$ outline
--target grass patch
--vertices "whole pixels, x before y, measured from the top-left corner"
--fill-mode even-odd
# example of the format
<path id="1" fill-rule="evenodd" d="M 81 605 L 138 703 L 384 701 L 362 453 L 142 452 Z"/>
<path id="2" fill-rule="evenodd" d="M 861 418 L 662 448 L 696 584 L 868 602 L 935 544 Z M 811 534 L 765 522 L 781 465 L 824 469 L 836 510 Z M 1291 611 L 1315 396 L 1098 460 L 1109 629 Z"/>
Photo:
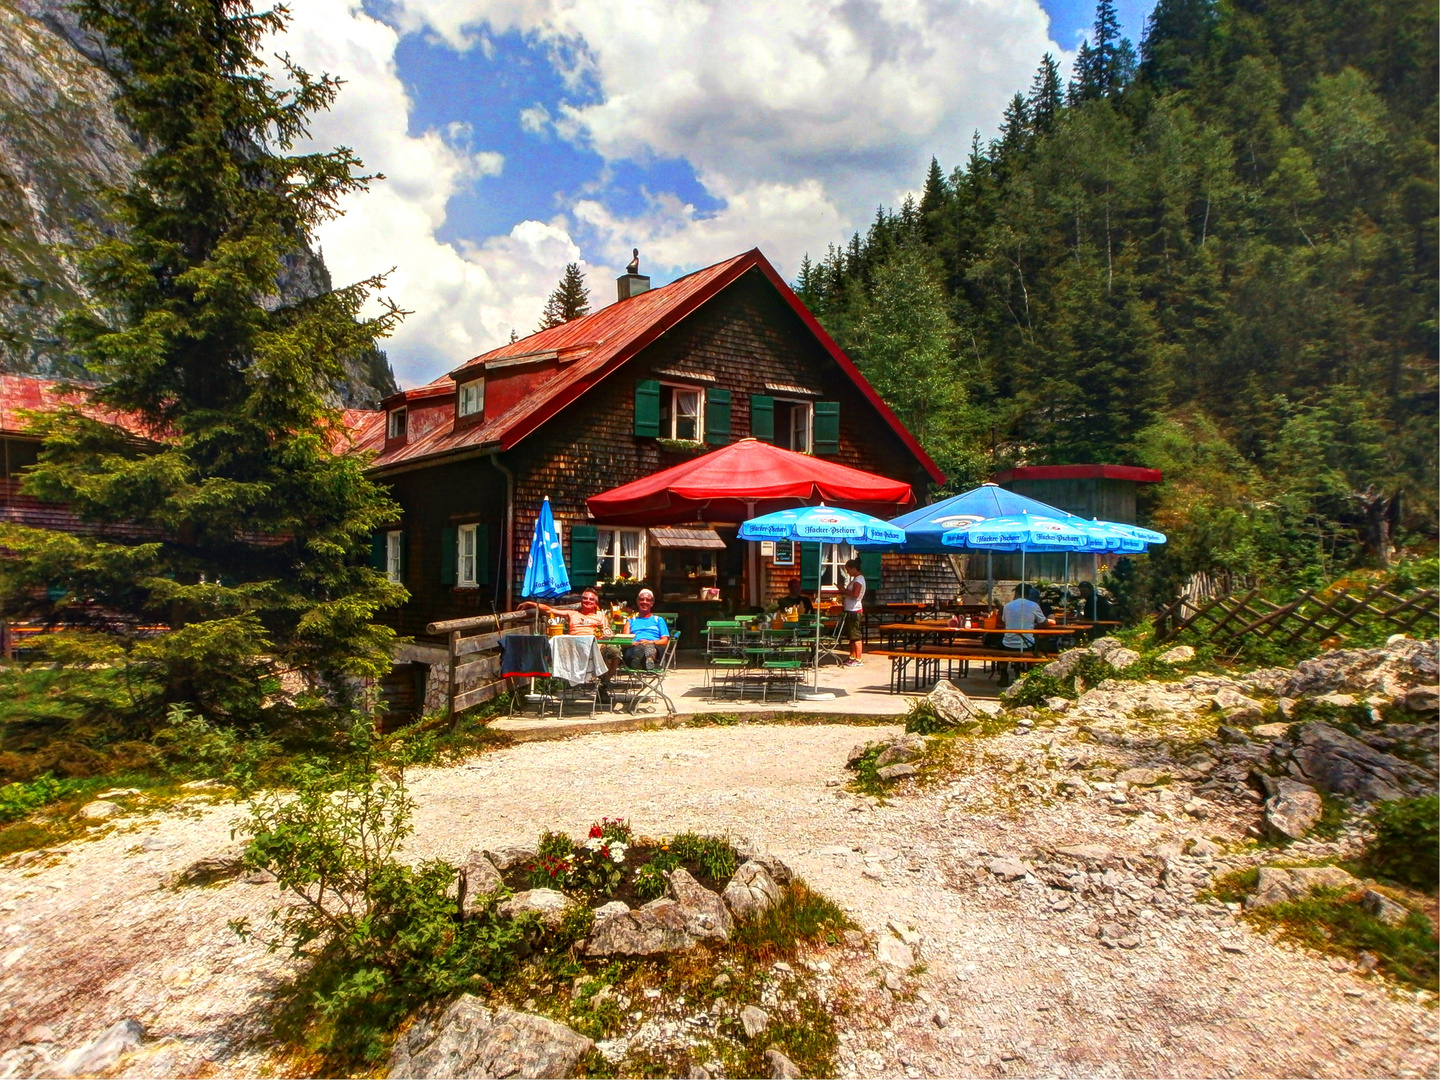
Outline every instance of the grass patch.
<path id="1" fill-rule="evenodd" d="M 1244 917 L 1259 929 L 1276 931 L 1278 937 L 1325 953 L 1356 959 L 1365 951 L 1377 958 L 1376 970 L 1389 979 L 1412 988 L 1434 991 L 1438 990 L 1437 950 L 1440 946 L 1433 924 L 1423 915 L 1412 910 L 1403 924 L 1392 927 L 1377 919 L 1344 889 L 1315 889 L 1311 895 L 1248 913 Z"/>
<path id="2" fill-rule="evenodd" d="M 878 775 L 877 759 L 886 748 L 883 744 L 866 748 L 864 753 L 851 767 L 855 772 L 855 776 L 847 786 L 847 790 L 874 797 L 882 797 L 889 792 L 889 784 Z"/>
<path id="3" fill-rule="evenodd" d="M 1196 897 L 1196 903 L 1218 902 L 1225 903 L 1240 903 L 1258 887 L 1259 873 L 1258 867 L 1232 871 L 1214 880 L 1209 888 L 1199 892 Z"/>

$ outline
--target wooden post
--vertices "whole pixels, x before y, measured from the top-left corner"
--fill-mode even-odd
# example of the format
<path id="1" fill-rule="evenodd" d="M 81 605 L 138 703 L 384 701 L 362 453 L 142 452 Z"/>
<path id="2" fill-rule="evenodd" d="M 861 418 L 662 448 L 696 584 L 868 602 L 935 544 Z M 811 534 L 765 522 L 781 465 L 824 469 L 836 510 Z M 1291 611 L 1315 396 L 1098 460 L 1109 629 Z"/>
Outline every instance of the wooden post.
<path id="1" fill-rule="evenodd" d="M 448 674 L 448 708 L 450 725 L 453 729 L 457 722 L 458 716 L 456 708 L 456 700 L 460 691 L 458 672 L 459 657 L 458 650 L 461 634 L 460 630 L 452 630 L 448 637 L 449 669 Z"/>

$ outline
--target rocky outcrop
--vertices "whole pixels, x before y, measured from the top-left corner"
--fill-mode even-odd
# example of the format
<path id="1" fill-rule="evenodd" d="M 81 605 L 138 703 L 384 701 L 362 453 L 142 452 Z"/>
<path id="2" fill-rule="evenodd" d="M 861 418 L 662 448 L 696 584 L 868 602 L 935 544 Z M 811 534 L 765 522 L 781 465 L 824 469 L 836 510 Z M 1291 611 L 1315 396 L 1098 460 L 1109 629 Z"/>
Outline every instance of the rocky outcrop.
<path id="1" fill-rule="evenodd" d="M 10 226 L 0 230 L 0 267 L 12 273 L 22 286 L 14 292 L 0 291 L 0 322 L 10 334 L 0 336 L 0 371 L 51 377 L 75 377 L 84 373 L 63 347 L 55 329 L 60 317 L 88 299 L 74 257 L 66 246 L 87 243 L 89 229 L 112 235 L 117 231 L 99 195 L 104 188 L 125 186 L 142 157 L 136 140 L 117 115 L 111 100 L 117 85 L 101 65 L 105 47 L 80 28 L 66 0 L 25 0 L 0 6 L 0 84 L 0 218 Z M 384 353 L 374 350 L 350 364 L 343 381 L 328 390 L 333 403 L 351 407 L 374 402 L 397 388 Z M 332 288 L 322 257 L 305 247 L 284 261 L 276 286 L 283 303 L 313 298 Z"/>
<path id="2" fill-rule="evenodd" d="M 1263 821 L 1265 829 L 1273 838 L 1295 840 L 1304 837 L 1321 817 L 1323 806 L 1320 795 L 1309 785 L 1285 778 L 1274 778 L 1266 776 L 1267 797 L 1264 809 Z"/>
<path id="3" fill-rule="evenodd" d="M 498 906 L 496 910 L 501 917 L 512 919 L 527 915 L 536 915 L 548 930 L 558 929 L 569 911 L 579 905 L 557 890 L 539 888 L 518 893 Z"/>
<path id="4" fill-rule="evenodd" d="M 1277 867 L 1259 867 L 1256 891 L 1245 900 L 1245 908 L 1253 910 L 1270 907 L 1285 901 L 1302 898 L 1318 887 L 1347 888 L 1359 887 L 1360 882 L 1345 871 L 1332 866 L 1287 868 Z"/>
<path id="5" fill-rule="evenodd" d="M 65 1055 L 53 1068 L 53 1075 L 59 1077 L 93 1076 L 109 1069 L 124 1055 L 137 1049 L 145 1041 L 146 1031 L 139 1021 L 132 1019 L 125 1019 L 110 1026 L 93 1039 Z"/>
<path id="6" fill-rule="evenodd" d="M 947 679 L 941 679 L 927 696 L 926 700 L 936 715 L 943 723 L 953 726 L 975 722 L 983 719 L 983 715 L 975 706 L 967 695 Z"/>
<path id="7" fill-rule="evenodd" d="M 680 905 L 685 922 L 685 931 L 695 939 L 709 938 L 726 939 L 733 928 L 733 919 L 720 895 L 700 885 L 688 871 L 680 867 L 669 874 L 668 891 L 673 899 Z"/>
<path id="8" fill-rule="evenodd" d="M 1293 778 L 1312 785 L 1326 792 L 1362 801 L 1383 801 L 1397 798 L 1427 783 L 1426 773 L 1408 762 L 1376 749 L 1326 723 L 1313 722 L 1300 726 L 1290 738 L 1273 744 L 1272 756 Z"/>
<path id="9" fill-rule="evenodd" d="M 1283 694 L 1289 697 L 1313 696 L 1342 691 L 1364 694 L 1379 693 L 1392 697 L 1403 695 L 1409 686 L 1417 684 L 1435 685 L 1440 674 L 1440 657 L 1435 640 L 1421 641 L 1397 636 L 1381 648 L 1330 651 L 1298 664 L 1284 685 Z"/>
<path id="10" fill-rule="evenodd" d="M 688 932 L 686 916 L 679 903 L 669 898 L 659 898 L 637 909 L 596 918 L 585 946 L 585 953 L 590 956 L 646 956 L 691 949 L 698 941 Z"/>
<path id="11" fill-rule="evenodd" d="M 554 1020 L 506 1008 L 492 1011 L 473 995 L 463 995 L 434 1019 L 417 1022 L 397 1041 L 390 1060 L 389 1078 L 433 1078 L 437 1080 L 522 1077 L 555 1078 L 571 1077 L 582 1059 L 594 1046 L 593 1042 Z"/>
<path id="12" fill-rule="evenodd" d="M 490 897 L 504 888 L 504 882 L 500 874 L 491 861 L 478 851 L 471 851 L 459 872 L 459 900 L 462 917 L 469 917 L 483 910 Z"/>

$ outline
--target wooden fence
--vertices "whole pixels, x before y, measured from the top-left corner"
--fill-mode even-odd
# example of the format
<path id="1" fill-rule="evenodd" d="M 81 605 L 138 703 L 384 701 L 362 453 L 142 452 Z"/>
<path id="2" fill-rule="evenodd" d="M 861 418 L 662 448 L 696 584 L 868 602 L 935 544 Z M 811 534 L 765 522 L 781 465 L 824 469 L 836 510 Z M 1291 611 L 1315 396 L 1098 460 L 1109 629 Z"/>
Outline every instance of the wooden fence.
<path id="1" fill-rule="evenodd" d="M 453 725 L 461 711 L 493 699 L 502 692 L 500 641 L 502 637 L 512 633 L 536 633 L 536 615 L 532 611 L 512 612 L 429 623 L 426 629 L 428 635 L 445 635 L 448 643 L 448 714 Z"/>
<path id="2" fill-rule="evenodd" d="M 1333 593 L 1311 589 L 1287 604 L 1276 604 L 1260 596 L 1258 588 L 1197 603 L 1184 594 L 1155 616 L 1154 624 L 1157 645 L 1173 640 L 1188 628 L 1221 647 L 1237 647 L 1243 638 L 1257 636 L 1289 648 L 1308 638 L 1315 645 L 1333 638 L 1340 641 L 1363 626 L 1383 625 L 1396 633 L 1408 633 L 1424 626 L 1427 633 L 1434 633 L 1440 614 L 1440 594 L 1434 589 L 1419 590 L 1403 597 L 1377 584 L 1355 594 L 1344 587 Z"/>

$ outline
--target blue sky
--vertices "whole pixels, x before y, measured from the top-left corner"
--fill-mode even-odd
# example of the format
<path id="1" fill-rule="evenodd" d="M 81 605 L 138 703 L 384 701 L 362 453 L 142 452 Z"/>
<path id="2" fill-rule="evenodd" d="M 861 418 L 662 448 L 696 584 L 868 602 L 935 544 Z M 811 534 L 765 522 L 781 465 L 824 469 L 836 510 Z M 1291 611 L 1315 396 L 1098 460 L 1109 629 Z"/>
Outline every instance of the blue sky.
<path id="1" fill-rule="evenodd" d="M 636 245 L 655 285 L 756 245 L 789 276 L 805 252 L 819 253 L 917 186 L 932 153 L 948 168 L 962 159 L 973 129 L 992 135 L 1008 96 L 1026 86 L 1044 51 L 1067 62 L 1093 20 L 1093 4 L 1072 0 L 811 0 L 475 0 L 303 0 L 280 48 L 310 69 L 335 72 L 347 81 L 336 108 L 313 125 L 315 145 L 348 144 L 387 178 L 345 205 L 345 217 L 322 228 L 319 238 L 337 281 L 388 270 L 391 297 L 414 313 L 386 347 L 403 385 L 423 383 L 516 333 L 528 334 L 566 262 L 582 262 L 597 306 L 613 299 L 612 278 Z M 1138 43 L 1148 5 L 1131 1 L 1118 6 L 1125 33 Z"/>

